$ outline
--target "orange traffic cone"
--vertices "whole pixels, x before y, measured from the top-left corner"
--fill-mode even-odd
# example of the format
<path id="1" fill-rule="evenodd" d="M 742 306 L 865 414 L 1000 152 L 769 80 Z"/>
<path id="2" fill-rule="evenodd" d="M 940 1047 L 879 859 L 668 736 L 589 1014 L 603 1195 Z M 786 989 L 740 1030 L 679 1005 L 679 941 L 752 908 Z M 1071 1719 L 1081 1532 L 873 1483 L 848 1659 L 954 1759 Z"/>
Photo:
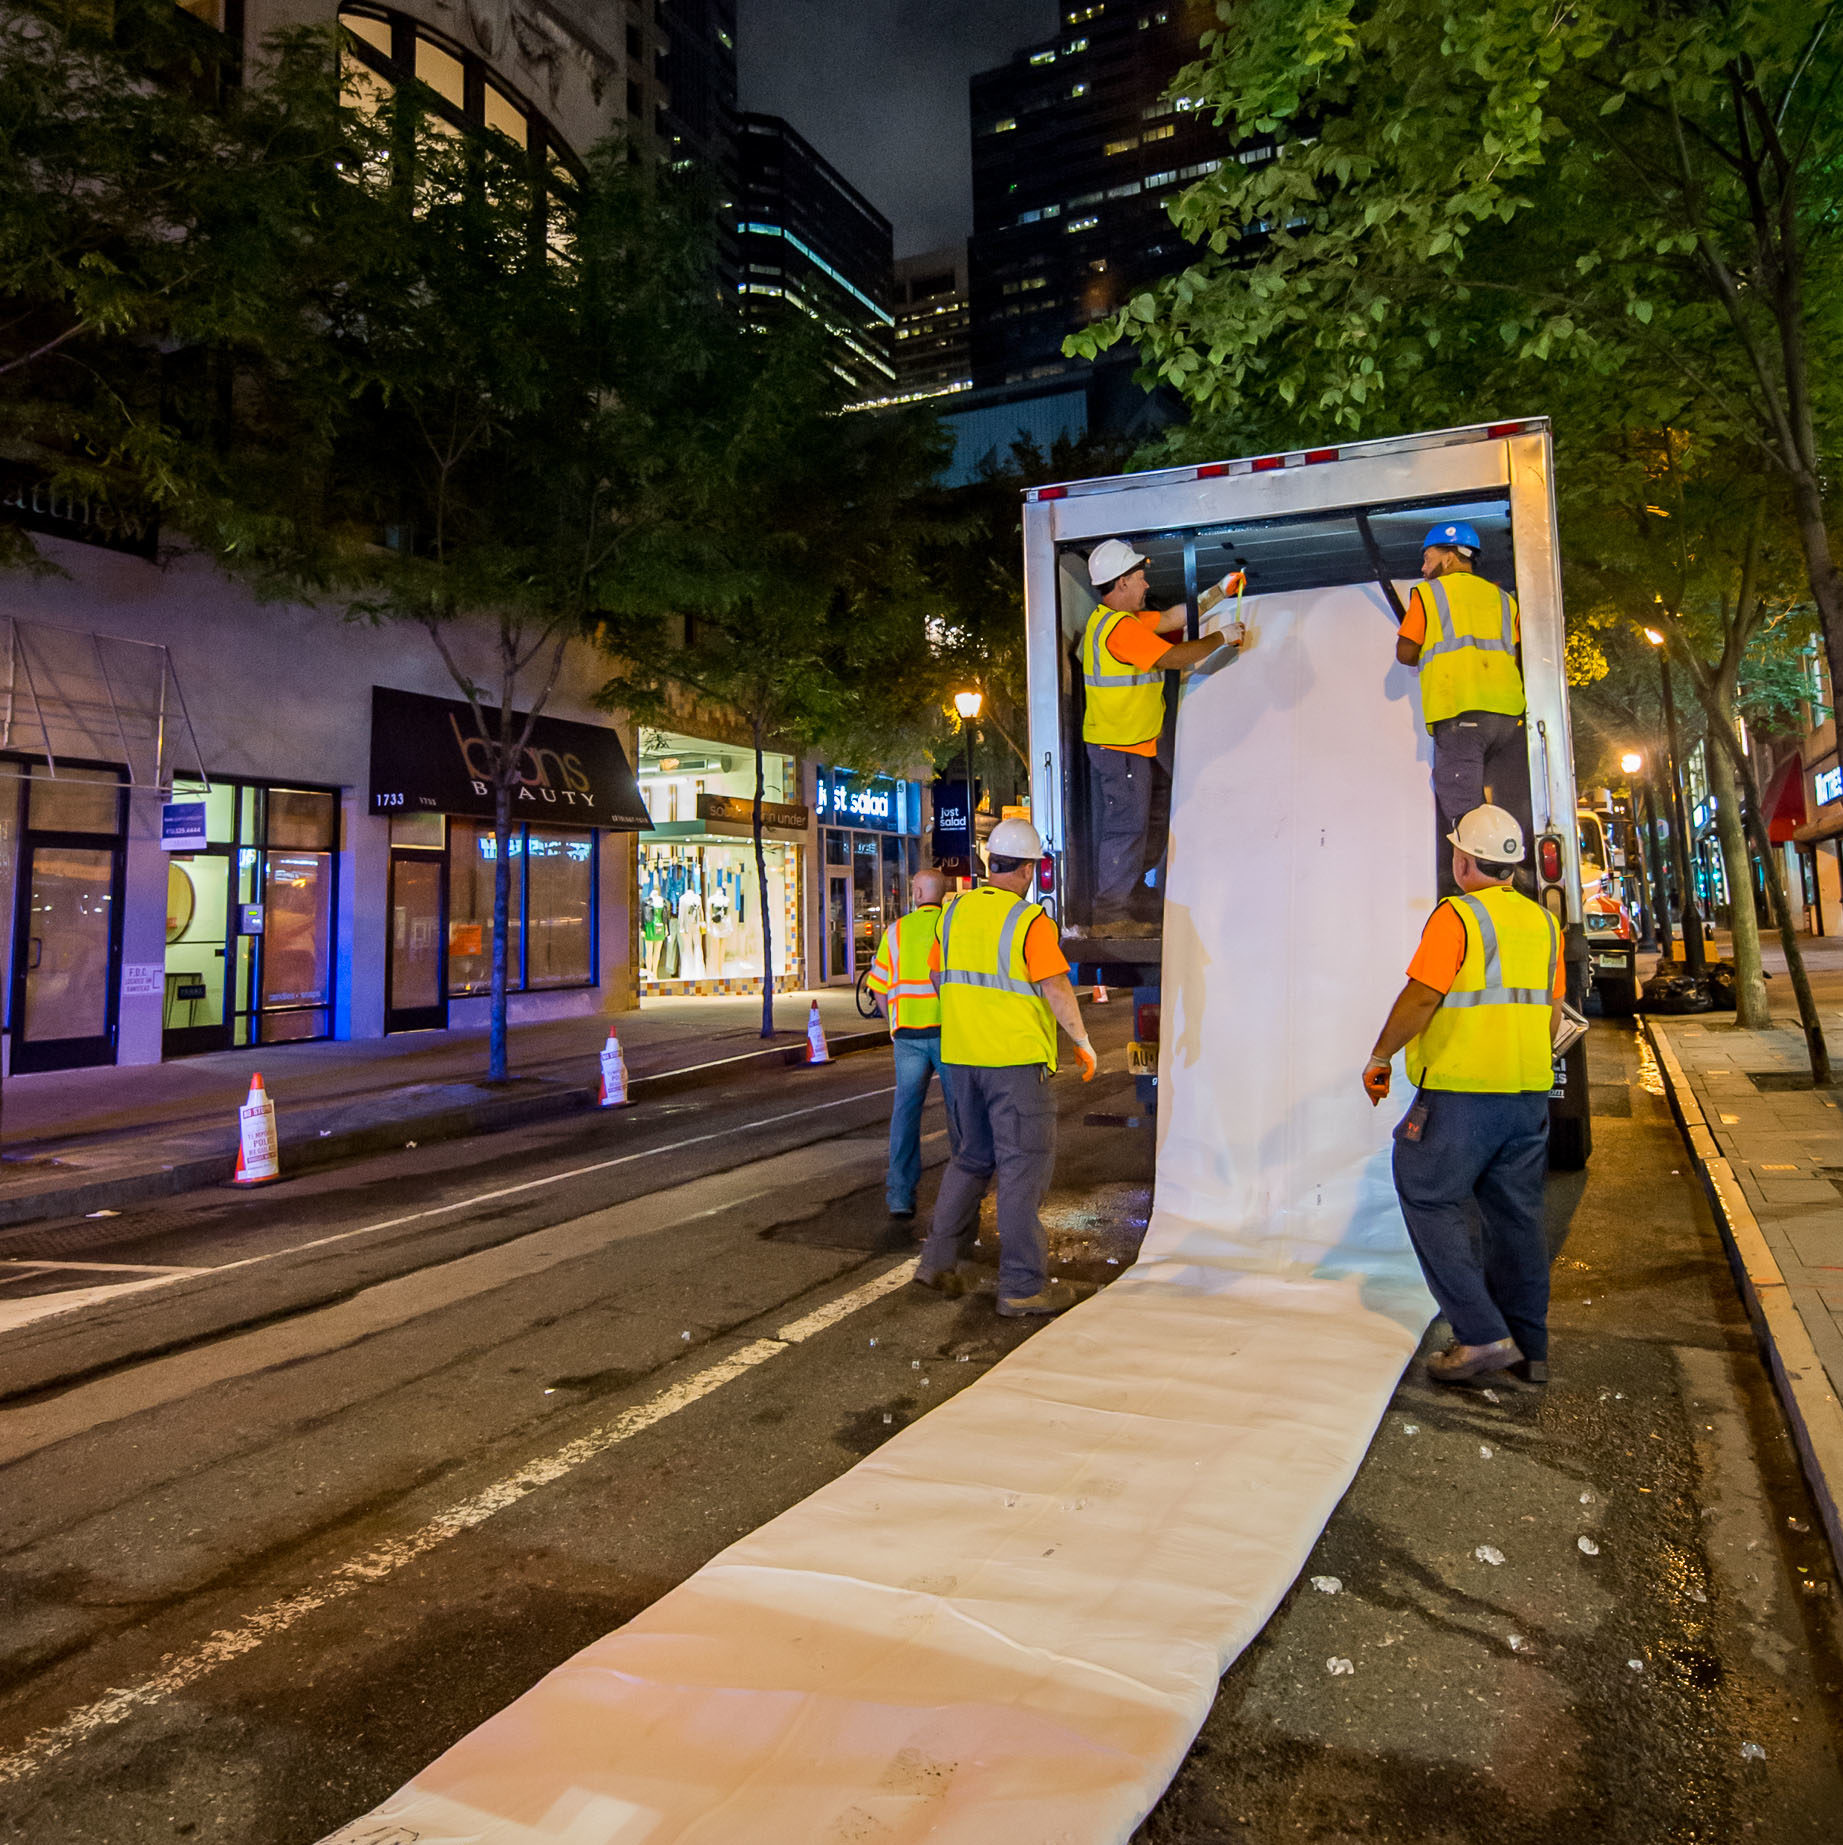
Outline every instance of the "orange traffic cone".
<path id="1" fill-rule="evenodd" d="M 598 1105 L 605 1108 L 628 1105 L 627 1075 L 621 1050 L 613 1030 L 600 1054 L 600 1078 L 598 1094 Z"/>
<path id="2" fill-rule="evenodd" d="M 816 1000 L 812 1003 L 807 1030 L 808 1045 L 806 1061 L 809 1066 L 828 1063 L 832 1060 L 826 1041 L 818 1005 Z"/>
<path id="3" fill-rule="evenodd" d="M 1107 986 L 1103 983 L 1097 982 L 1094 986 L 1092 992 L 1092 1003 L 1103 1004 L 1111 1002 Z"/>
<path id="4" fill-rule="evenodd" d="M 265 1089 L 261 1075 L 256 1072 L 246 1102 L 239 1108 L 239 1148 L 232 1177 L 234 1183 L 249 1185 L 270 1182 L 280 1177 L 274 1108 Z"/>

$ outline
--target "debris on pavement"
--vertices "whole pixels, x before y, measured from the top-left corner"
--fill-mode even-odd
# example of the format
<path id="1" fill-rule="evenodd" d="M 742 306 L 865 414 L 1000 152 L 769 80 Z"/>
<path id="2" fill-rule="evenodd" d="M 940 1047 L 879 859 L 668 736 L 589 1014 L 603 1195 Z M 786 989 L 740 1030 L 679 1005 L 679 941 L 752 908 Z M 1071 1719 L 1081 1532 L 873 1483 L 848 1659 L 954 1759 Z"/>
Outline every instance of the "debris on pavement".
<path id="1" fill-rule="evenodd" d="M 1327 1660 L 1327 1670 L 1333 1676 L 1354 1675 L 1354 1663 L 1349 1658 L 1334 1656 Z"/>
<path id="2" fill-rule="evenodd" d="M 1766 1753 L 1763 1747 L 1755 1742 L 1747 1741 L 1742 1743 L 1740 1753 L 1743 1760 L 1765 1761 Z"/>
<path id="3" fill-rule="evenodd" d="M 1330 1575 L 1315 1575 L 1310 1579 L 1314 1589 L 1327 1594 L 1338 1594 L 1343 1586 L 1340 1578 Z"/>
<path id="4" fill-rule="evenodd" d="M 1596 1541 L 1590 1537 L 1583 1535 L 1577 1538 L 1577 1548 L 1585 1555 L 1591 1557 L 1600 1554 L 1600 1548 Z"/>
<path id="5" fill-rule="evenodd" d="M 1477 1560 L 1495 1567 L 1504 1563 L 1506 1557 L 1502 1551 L 1491 1545 L 1481 1545 L 1476 1547 L 1473 1554 Z"/>

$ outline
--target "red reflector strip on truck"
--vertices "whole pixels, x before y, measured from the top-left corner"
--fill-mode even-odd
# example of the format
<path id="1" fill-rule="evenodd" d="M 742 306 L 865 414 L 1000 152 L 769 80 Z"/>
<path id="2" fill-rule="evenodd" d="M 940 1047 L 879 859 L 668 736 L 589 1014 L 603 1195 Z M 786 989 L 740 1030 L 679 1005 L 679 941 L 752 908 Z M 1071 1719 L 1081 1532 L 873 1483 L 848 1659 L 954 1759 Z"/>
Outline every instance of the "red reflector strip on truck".
<path id="1" fill-rule="evenodd" d="M 1523 422 L 1515 421 L 1490 425 L 1487 429 L 1487 436 L 1491 438 L 1503 437 L 1523 433 L 1526 427 Z"/>
<path id="2" fill-rule="evenodd" d="M 1281 469 L 1284 465 L 1284 456 L 1270 456 L 1253 460 L 1250 471 L 1261 472 Z"/>
<path id="3" fill-rule="evenodd" d="M 1031 497 L 1035 502 L 1059 500 L 1067 496 L 1068 489 L 1064 486 L 1043 487 L 1032 491 Z"/>
<path id="4" fill-rule="evenodd" d="M 1336 447 L 1315 449 L 1306 452 L 1304 458 L 1306 465 L 1337 460 L 1340 452 Z"/>
<path id="5" fill-rule="evenodd" d="M 1203 464 L 1197 468 L 1195 478 L 1199 480 L 1222 477 L 1228 475 L 1231 467 L 1228 463 Z"/>

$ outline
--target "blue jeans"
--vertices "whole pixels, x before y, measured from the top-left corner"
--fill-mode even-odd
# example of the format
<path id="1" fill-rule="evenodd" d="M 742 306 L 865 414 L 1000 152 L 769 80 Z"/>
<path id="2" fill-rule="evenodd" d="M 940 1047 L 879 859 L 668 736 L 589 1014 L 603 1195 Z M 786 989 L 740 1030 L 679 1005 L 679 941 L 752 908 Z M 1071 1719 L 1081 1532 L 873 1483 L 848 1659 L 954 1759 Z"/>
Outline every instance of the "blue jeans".
<path id="1" fill-rule="evenodd" d="M 1526 1358 L 1546 1360 L 1548 1352 L 1549 1259 L 1544 1218 L 1549 1122 L 1547 1093 L 1492 1094 L 1431 1090 L 1421 1092 L 1430 1109 L 1422 1138 L 1413 1143 L 1396 1134 L 1393 1156 L 1394 1178 L 1407 1227 L 1430 1290 L 1460 1343 L 1476 1346 L 1512 1337 Z M 1482 1219 L 1482 1237 L 1474 1237 L 1468 1207 L 1475 1202 Z"/>
<path id="2" fill-rule="evenodd" d="M 955 1140 L 951 1080 L 941 1060 L 941 1038 L 937 1033 L 929 1036 L 892 1036 L 897 1090 L 892 1104 L 886 1198 L 890 1211 L 913 1211 L 922 1168 L 920 1124 L 931 1077 L 938 1075 L 947 1110 L 951 1146 Z"/>

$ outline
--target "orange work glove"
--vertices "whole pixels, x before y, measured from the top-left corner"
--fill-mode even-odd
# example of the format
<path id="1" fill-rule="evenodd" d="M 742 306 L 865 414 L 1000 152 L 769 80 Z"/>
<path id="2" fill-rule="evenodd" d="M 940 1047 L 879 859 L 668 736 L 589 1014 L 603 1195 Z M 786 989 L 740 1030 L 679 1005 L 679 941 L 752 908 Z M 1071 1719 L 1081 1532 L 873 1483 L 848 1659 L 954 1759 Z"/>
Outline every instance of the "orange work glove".
<path id="1" fill-rule="evenodd" d="M 1077 1043 L 1074 1047 L 1082 1072 L 1082 1081 L 1085 1083 L 1093 1081 L 1098 1069 L 1098 1059 L 1091 1045 L 1086 1043 Z"/>
<path id="2" fill-rule="evenodd" d="M 1391 1070 L 1389 1063 L 1373 1057 L 1365 1067 L 1362 1080 L 1364 1088 L 1373 1106 L 1377 1105 L 1390 1094 Z"/>

